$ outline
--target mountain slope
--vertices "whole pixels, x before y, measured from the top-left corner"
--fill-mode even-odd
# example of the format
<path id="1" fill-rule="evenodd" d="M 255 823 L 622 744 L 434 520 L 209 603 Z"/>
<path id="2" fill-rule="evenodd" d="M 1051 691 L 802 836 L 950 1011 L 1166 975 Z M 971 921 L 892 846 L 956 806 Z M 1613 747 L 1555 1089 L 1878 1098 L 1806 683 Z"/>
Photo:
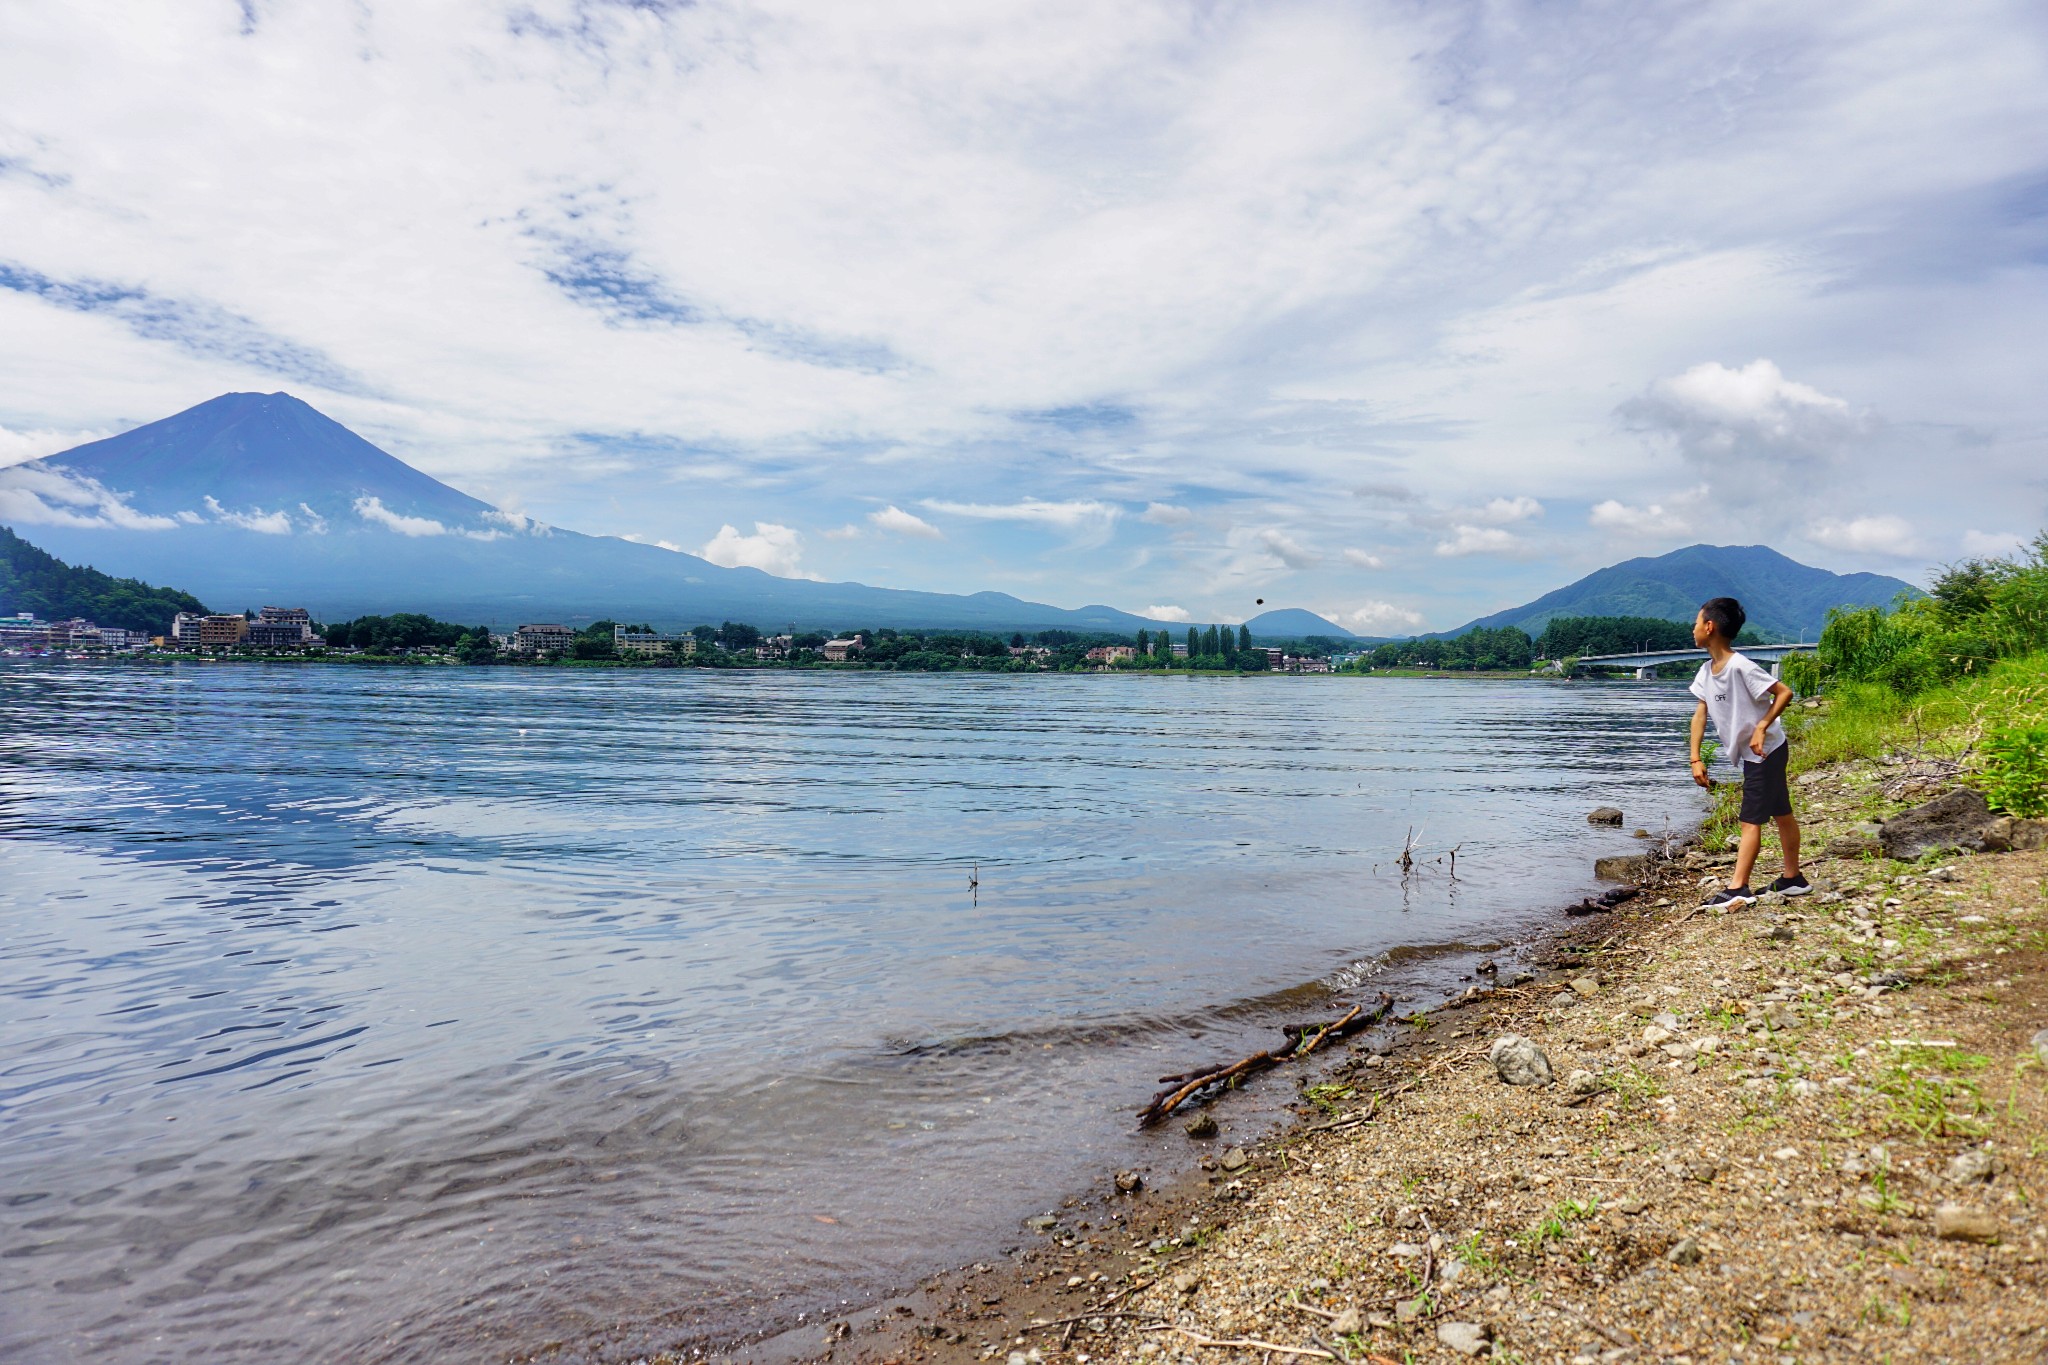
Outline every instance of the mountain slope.
<path id="1" fill-rule="evenodd" d="M 1699 544 L 1656 557 L 1637 558 L 1605 568 L 1521 606 L 1490 614 L 1440 635 L 1451 639 L 1476 628 L 1512 625 L 1538 636 L 1551 618 L 1563 616 L 1643 616 L 1690 622 L 1704 599 L 1726 595 L 1742 600 L 1752 629 L 1768 640 L 1816 638 L 1831 606 L 1889 605 L 1899 594 L 1918 595 L 1920 591 L 1902 580 L 1872 573 L 1840 575 L 1797 562 L 1765 546 L 1714 546 Z"/>
<path id="2" fill-rule="evenodd" d="M 504 513 L 412 468 L 289 394 L 228 394 L 126 433 L 0 472 L 0 488 L 41 545 L 64 558 L 155 581 L 178 581 L 225 610 L 269 604 L 303 605 L 325 620 L 404 610 L 503 626 L 531 620 L 586 620 L 605 615 L 673 627 L 731 619 L 768 627 L 836 630 L 888 626 L 1133 632 L 1159 623 L 1099 605 L 1067 610 L 988 591 L 965 596 L 786 579 L 616 538 L 587 536 Z"/>
<path id="3" fill-rule="evenodd" d="M 1303 608 L 1272 609 L 1252 617 L 1246 624 L 1255 639 L 1288 640 L 1301 639 L 1311 636 L 1323 636 L 1338 639 L 1359 639 L 1354 633 Z"/>
<path id="4" fill-rule="evenodd" d="M 0 526 L 0 615 L 27 611 L 45 620 L 83 618 L 102 625 L 155 634 L 167 633 L 177 612 L 206 612 L 204 605 L 190 594 L 131 579 L 113 578 L 92 568 L 68 565 Z"/>

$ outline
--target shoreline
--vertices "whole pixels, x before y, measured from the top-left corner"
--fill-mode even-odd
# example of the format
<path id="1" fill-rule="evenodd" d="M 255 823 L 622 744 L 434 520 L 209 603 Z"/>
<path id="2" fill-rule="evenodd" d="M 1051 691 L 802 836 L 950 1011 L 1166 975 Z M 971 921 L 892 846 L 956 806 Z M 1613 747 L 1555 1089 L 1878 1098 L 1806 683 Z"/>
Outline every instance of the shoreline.
<path id="1" fill-rule="evenodd" d="M 1723 914 L 1696 908 L 1700 885 L 1733 856 L 1687 849 L 1655 867 L 1635 900 L 1608 913 L 1561 921 L 1532 944 L 1537 980 L 1430 1010 L 1445 1027 L 1401 1030 L 1383 1047 L 1369 1033 L 1318 1069 L 1262 1078 L 1276 1092 L 1295 1081 L 1297 1118 L 1254 1142 L 1231 1138 L 1233 1097 L 1168 1121 L 1212 1113 L 1225 1135 L 1198 1141 L 1191 1170 L 1128 1194 L 1108 1174 L 1017 1234 L 1017 1247 L 820 1324 L 651 1358 L 662 1365 L 710 1357 L 765 1365 L 1128 1361 L 1205 1365 L 1288 1360 L 1751 1361 L 1875 1360 L 1895 1351 L 1943 1361 L 2039 1360 L 2048 1350 L 2048 1054 L 2032 1033 L 2048 1025 L 2048 852 L 1964 853 L 1914 865 L 1884 861 L 1854 844 L 1883 772 L 1865 760 L 1803 775 L 1799 785 L 1816 895 Z M 1486 1057 L 1488 1042 L 1510 1031 L 1537 1043 L 1557 1074 L 1551 1086 L 1504 1086 Z"/>

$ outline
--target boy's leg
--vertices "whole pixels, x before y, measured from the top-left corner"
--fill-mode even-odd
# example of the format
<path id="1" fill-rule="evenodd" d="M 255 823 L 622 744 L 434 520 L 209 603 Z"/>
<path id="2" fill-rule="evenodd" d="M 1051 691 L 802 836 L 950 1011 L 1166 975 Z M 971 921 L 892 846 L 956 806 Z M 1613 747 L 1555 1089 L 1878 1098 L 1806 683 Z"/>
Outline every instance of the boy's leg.
<path id="1" fill-rule="evenodd" d="M 1795 815 L 1785 814 L 1774 818 L 1780 840 L 1783 862 L 1783 874 L 1787 879 L 1800 876 L 1800 828 Z"/>
<path id="2" fill-rule="evenodd" d="M 1761 849 L 1762 825 L 1757 823 L 1742 822 L 1740 826 L 1741 831 L 1736 862 L 1729 883 L 1730 888 L 1749 887 L 1750 875 Z"/>

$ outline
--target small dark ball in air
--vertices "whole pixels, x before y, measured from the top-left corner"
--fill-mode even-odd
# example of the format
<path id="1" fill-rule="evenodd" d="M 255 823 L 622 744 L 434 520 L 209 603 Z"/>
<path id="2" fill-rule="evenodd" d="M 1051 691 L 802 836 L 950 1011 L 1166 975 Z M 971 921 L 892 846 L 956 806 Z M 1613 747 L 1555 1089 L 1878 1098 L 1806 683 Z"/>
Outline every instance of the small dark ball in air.
<path id="1" fill-rule="evenodd" d="M 1264 598 L 1255 599 L 1255 605 L 1263 605 Z"/>

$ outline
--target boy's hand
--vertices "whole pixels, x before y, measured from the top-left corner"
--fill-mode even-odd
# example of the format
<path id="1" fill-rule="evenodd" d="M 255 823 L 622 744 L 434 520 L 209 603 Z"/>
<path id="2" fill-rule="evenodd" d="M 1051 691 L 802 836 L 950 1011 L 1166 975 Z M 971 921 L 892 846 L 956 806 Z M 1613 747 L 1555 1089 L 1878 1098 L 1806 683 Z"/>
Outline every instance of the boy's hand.
<path id="1" fill-rule="evenodd" d="M 1713 784 L 1707 772 L 1706 766 L 1700 758 L 1694 758 L 1691 762 L 1692 777 L 1696 784 L 1704 788 L 1711 788 Z"/>
<path id="2" fill-rule="evenodd" d="M 1749 745 L 1753 753 L 1760 757 L 1765 754 L 1765 746 L 1767 741 L 1768 723 L 1755 726 Z"/>

